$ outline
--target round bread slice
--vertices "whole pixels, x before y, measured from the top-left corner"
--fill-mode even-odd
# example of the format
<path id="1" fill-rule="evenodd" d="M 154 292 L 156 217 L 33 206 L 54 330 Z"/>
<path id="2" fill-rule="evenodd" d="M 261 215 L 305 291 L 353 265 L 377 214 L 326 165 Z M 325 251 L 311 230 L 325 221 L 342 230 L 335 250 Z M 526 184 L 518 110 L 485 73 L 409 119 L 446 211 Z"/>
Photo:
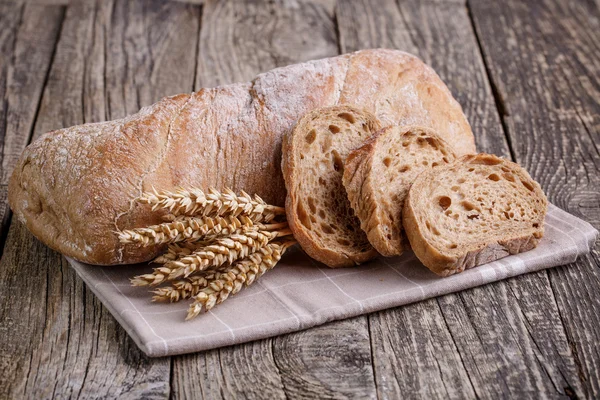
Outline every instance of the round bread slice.
<path id="1" fill-rule="evenodd" d="M 385 256 L 399 256 L 408 245 L 402 232 L 402 210 L 405 199 L 413 182 L 420 173 L 436 166 L 453 162 L 456 158 L 452 147 L 442 139 L 431 129 L 417 126 L 390 126 L 381 130 L 361 147 L 351 152 L 346 161 L 344 170 L 343 183 L 352 206 L 361 223 L 361 227 L 367 234 L 368 240 L 379 253 Z"/>
<path id="2" fill-rule="evenodd" d="M 488 154 L 466 155 L 449 166 L 441 166 L 425 172 L 418 176 L 411 188 L 403 209 L 403 225 L 413 251 L 423 264 L 438 275 L 446 276 L 514 254 L 535 248 L 544 232 L 544 220 L 547 208 L 547 200 L 538 183 L 534 181 L 524 169 L 517 164 Z"/>
<path id="3" fill-rule="evenodd" d="M 345 160 L 348 154 L 381 128 L 380 123 L 375 116 L 366 111 L 348 106 L 336 106 L 312 110 L 300 119 L 291 133 L 285 137 L 283 144 L 282 167 L 287 192 L 286 205 L 287 219 L 294 236 L 309 256 L 333 268 L 355 265 L 376 257 L 377 253 L 369 243 L 365 233 L 360 228 L 360 222 L 353 212 L 342 183 Z"/>

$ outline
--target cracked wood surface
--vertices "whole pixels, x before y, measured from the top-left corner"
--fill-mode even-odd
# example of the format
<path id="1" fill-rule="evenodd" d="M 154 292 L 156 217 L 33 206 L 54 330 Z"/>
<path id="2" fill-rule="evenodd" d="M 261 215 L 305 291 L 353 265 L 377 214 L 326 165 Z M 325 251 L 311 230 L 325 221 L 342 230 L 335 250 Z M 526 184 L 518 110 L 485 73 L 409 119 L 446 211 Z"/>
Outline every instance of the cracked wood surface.
<path id="1" fill-rule="evenodd" d="M 473 127 L 479 149 L 512 158 L 523 164 L 543 186 L 552 202 L 600 227 L 600 160 L 599 19 L 598 2 L 549 0 L 534 2 L 383 0 L 171 1 L 132 1 L 0 0 L 0 135 L 3 146 L 0 191 L 3 249 L 0 272 L 0 398 L 112 397 L 136 398 L 400 398 L 540 398 L 596 398 L 600 396 L 600 280 L 598 247 L 575 264 L 532 274 L 403 307 L 328 324 L 297 333 L 191 355 L 151 359 L 144 356 L 119 325 L 58 254 L 46 248 L 6 211 L 6 181 L 24 145 L 45 131 L 75 124 L 120 118 L 164 96 L 209 86 L 247 80 L 260 72 L 279 66 L 371 47 L 393 47 L 417 54 L 439 73 L 463 107 Z"/>

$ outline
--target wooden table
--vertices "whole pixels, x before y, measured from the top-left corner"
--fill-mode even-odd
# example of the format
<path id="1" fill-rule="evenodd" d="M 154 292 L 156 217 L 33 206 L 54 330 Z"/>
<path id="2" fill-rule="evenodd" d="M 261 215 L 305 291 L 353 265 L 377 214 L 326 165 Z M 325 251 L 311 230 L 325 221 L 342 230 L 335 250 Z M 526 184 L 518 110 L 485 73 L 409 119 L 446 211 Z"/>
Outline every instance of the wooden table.
<path id="1" fill-rule="evenodd" d="M 519 161 L 542 184 L 552 202 L 600 228 L 600 3 L 596 0 L 400 0 L 312 0 L 171 2 L 157 1 L 0 1 L 0 135 L 3 146 L 0 189 L 2 254 L 0 266 L 0 398 L 164 398 L 168 397 L 243 398 L 520 398 L 600 398 L 600 247 L 573 264 L 394 309 L 328 324 L 318 328 L 238 346 L 183 356 L 149 359 L 142 354 L 120 326 L 70 268 L 63 257 L 42 245 L 12 216 L 6 204 L 7 182 L 22 148 L 45 131 L 67 126 L 122 117 L 164 96 L 247 79 L 273 67 L 374 47 L 393 47 L 414 53 L 435 68 L 461 103 L 473 127 L 479 149 Z"/>

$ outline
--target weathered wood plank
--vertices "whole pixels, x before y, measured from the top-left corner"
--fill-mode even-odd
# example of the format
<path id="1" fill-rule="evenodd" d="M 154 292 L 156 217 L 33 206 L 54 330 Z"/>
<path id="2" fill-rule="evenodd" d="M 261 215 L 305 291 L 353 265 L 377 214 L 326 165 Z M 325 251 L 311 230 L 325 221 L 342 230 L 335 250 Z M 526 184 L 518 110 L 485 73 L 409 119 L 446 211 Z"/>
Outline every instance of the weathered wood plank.
<path id="1" fill-rule="evenodd" d="M 63 7 L 50 7 L 33 5 L 21 6 L 15 3 L 1 3 L 0 8 L 0 78 L 0 114 L 0 163 L 0 252 L 3 247 L 10 219 L 10 211 L 7 202 L 7 185 L 14 166 L 24 148 L 30 139 L 36 114 L 56 43 L 64 12 Z"/>
<path id="2" fill-rule="evenodd" d="M 273 346 L 274 356 L 288 398 L 297 399 L 333 399 L 354 398 L 361 399 L 376 398 L 375 386 L 368 327 L 366 317 L 359 317 L 330 323 L 303 331 L 274 338 Z"/>
<path id="3" fill-rule="evenodd" d="M 370 316 L 376 376 L 380 393 L 395 397 L 417 392 L 424 397 L 470 397 L 473 393 L 481 397 L 515 396 L 542 393 L 550 397 L 566 393 L 565 386 L 581 394 L 575 362 L 566 338 L 546 274 L 539 273 L 440 298 L 422 304 L 384 312 Z M 364 47 L 393 47 L 418 54 L 440 74 L 462 105 L 472 125 L 479 150 L 511 157 L 493 94 L 468 14 L 463 2 L 430 2 L 404 1 L 396 3 L 392 1 L 377 2 L 361 1 L 339 1 L 337 11 L 342 51 L 349 51 Z M 400 338 L 389 334 L 390 321 L 406 324 L 405 320 L 420 321 L 426 313 L 439 329 L 431 342 L 413 339 L 420 346 L 406 347 Z M 415 338 L 423 337 L 423 327 L 408 325 L 405 335 Z M 444 342 L 450 336 L 453 345 L 440 352 L 436 347 L 438 342 Z M 424 379 L 411 377 L 418 372 Z"/>
<path id="4" fill-rule="evenodd" d="M 170 358 L 150 359 L 143 355 L 121 327 L 76 275 L 61 256 L 42 245 L 18 221 L 11 224 L 5 253 L 0 263 L 0 319 L 2 323 L 0 338 L 0 398 L 68 398 L 72 397 L 125 398 L 166 398 L 170 391 Z M 54 59 L 34 130 L 36 137 L 46 131 L 64 126 L 118 117 L 134 108 L 148 104 L 169 93 L 190 91 L 193 86 L 195 60 L 185 58 L 196 53 L 200 7 L 174 3 L 166 11 L 161 1 L 121 1 L 113 2 L 78 2 L 68 7 Z M 126 96 L 136 92 L 135 101 Z M 142 84 L 153 88 L 142 89 Z"/>
<path id="5" fill-rule="evenodd" d="M 543 186 L 552 202 L 600 227 L 600 219 L 600 69 L 599 42 L 600 12 L 597 2 L 564 2 L 546 0 L 532 3 L 513 1 L 504 2 L 500 5 L 492 1 L 468 2 L 487 63 L 506 110 L 503 116 L 517 158 Z M 600 357 L 598 351 L 600 340 L 600 259 L 597 245 L 592 254 L 569 266 L 548 271 L 553 291 L 567 335 L 568 342 L 575 356 L 585 395 L 593 398 L 600 397 Z"/>
<path id="6" fill-rule="evenodd" d="M 352 320 L 337 322 L 303 332 L 198 354 L 173 358 L 173 389 L 182 397 L 191 397 L 200 392 L 204 398 L 286 398 L 351 396 L 362 398 L 374 397 L 375 393 L 366 318 L 361 317 Z M 333 19 L 333 6 L 331 2 L 287 1 L 232 2 L 222 1 L 207 1 L 203 10 L 196 88 L 252 79 L 257 73 L 282 65 L 338 54 Z M 340 371 L 344 372 L 344 378 L 340 380 Z"/>
<path id="7" fill-rule="evenodd" d="M 337 54 L 337 44 L 331 9 L 311 1 L 279 0 L 270 2 L 264 1 L 207 1 L 204 7 L 200 43 L 196 88 L 210 87 L 253 79 L 256 74 L 280 66 L 331 56 Z"/>

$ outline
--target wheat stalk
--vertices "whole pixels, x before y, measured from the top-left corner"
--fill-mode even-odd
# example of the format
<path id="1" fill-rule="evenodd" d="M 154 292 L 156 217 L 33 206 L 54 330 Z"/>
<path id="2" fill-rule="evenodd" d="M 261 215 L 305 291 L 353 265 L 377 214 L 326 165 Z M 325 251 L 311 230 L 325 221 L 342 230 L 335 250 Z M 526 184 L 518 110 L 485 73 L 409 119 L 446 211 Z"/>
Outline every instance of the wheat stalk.
<path id="1" fill-rule="evenodd" d="M 167 191 L 159 192 L 154 189 L 150 192 L 144 193 L 137 199 L 138 202 L 151 205 L 153 211 L 157 209 L 165 209 L 175 215 L 191 215 L 214 216 L 232 215 L 236 216 L 244 214 L 258 221 L 270 222 L 275 216 L 285 214 L 285 208 L 269 205 L 257 196 L 252 197 L 243 191 L 238 195 L 230 189 L 220 192 L 213 188 L 209 189 L 207 194 L 199 188 L 186 189 L 180 188 L 175 192 Z"/>
<path id="2" fill-rule="evenodd" d="M 207 279 L 206 285 L 198 289 L 198 293 L 194 297 L 194 302 L 190 305 L 186 319 L 187 320 L 194 318 L 203 310 L 207 311 L 226 300 L 229 296 L 237 293 L 244 285 L 249 286 L 258 278 L 266 272 L 274 267 L 288 248 L 297 242 L 290 240 L 282 243 L 272 242 L 244 258 L 235 262 L 226 270 L 222 273 L 217 275 L 212 279 Z"/>

